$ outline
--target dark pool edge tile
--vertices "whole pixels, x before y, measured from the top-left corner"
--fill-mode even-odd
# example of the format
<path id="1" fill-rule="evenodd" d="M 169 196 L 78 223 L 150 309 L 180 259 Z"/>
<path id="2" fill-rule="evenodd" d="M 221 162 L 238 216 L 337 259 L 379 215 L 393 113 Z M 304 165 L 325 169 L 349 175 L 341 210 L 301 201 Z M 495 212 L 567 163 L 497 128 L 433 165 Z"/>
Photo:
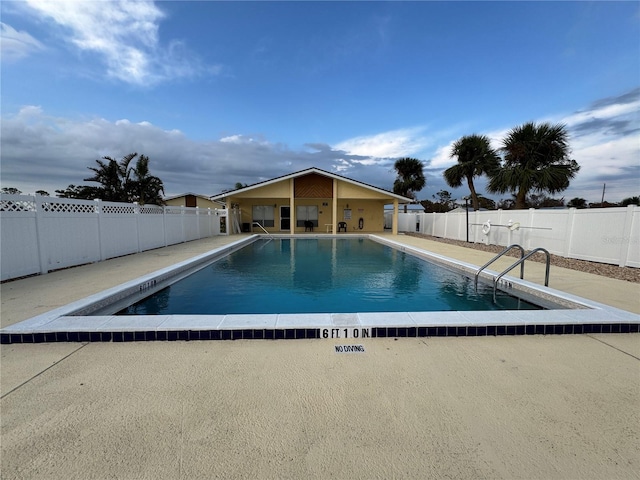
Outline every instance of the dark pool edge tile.
<path id="1" fill-rule="evenodd" d="M 73 342 L 87 343 L 96 342 L 106 342 L 123 343 L 153 341 L 192 341 L 237 340 L 282 340 L 305 339 L 323 339 L 320 328 L 248 329 L 219 330 L 213 329 L 137 331 L 89 332 L 82 331 L 6 333 L 0 334 L 0 344 L 19 344 Z M 370 336 L 361 338 L 407 338 L 432 337 L 493 336 L 553 335 L 628 333 L 640 333 L 640 322 L 622 323 L 603 323 L 532 324 L 522 325 L 428 326 L 406 327 L 370 327 Z"/>

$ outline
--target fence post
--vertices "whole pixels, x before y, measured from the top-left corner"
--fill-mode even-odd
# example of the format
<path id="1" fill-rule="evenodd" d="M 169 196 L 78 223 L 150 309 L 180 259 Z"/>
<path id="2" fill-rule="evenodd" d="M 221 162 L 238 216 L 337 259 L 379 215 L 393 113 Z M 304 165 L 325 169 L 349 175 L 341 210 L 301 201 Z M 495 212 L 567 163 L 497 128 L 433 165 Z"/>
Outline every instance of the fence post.
<path id="1" fill-rule="evenodd" d="M 135 201 L 133 202 L 134 208 L 134 214 L 136 229 L 137 249 L 137 253 L 141 253 L 140 231 L 140 224 L 139 226 L 140 218 L 140 207 L 139 202 Z"/>
<path id="2" fill-rule="evenodd" d="M 44 274 L 48 273 L 47 243 L 45 242 L 46 234 L 44 231 L 44 219 L 42 218 L 44 213 L 43 202 L 44 197 L 37 195 L 34 197 L 35 213 L 36 231 L 40 273 Z"/>
<path id="3" fill-rule="evenodd" d="M 625 218 L 622 236 L 620 240 L 619 267 L 625 267 L 627 263 L 629 250 L 634 244 L 633 240 L 631 237 L 632 227 L 635 207 L 637 206 L 633 205 L 628 205 L 625 214 Z"/>
<path id="4" fill-rule="evenodd" d="M 104 261 L 106 258 L 106 254 L 104 250 L 103 231 L 103 224 L 102 226 L 103 221 L 102 216 L 103 218 L 103 207 L 101 199 L 94 199 L 95 205 L 95 211 L 97 215 L 98 237 L 98 244 L 100 257 L 100 261 Z"/>
<path id="5" fill-rule="evenodd" d="M 529 217 L 528 219 L 530 228 L 531 227 L 533 227 L 534 223 L 535 212 L 536 212 L 535 208 L 529 208 Z M 531 242 L 531 234 L 530 232 L 527 239 L 527 244 L 523 247 L 527 250 L 531 250 L 532 249 Z"/>
<path id="6" fill-rule="evenodd" d="M 444 215 L 444 230 L 442 236 L 443 238 L 447 238 L 448 227 L 448 223 L 449 217 L 446 213 L 440 215 Z"/>
<path id="7" fill-rule="evenodd" d="M 474 243 L 477 243 L 478 228 L 477 227 L 478 219 L 477 220 L 478 215 L 478 211 L 473 210 L 473 216 L 469 218 L 469 224 L 470 232 L 473 233 L 473 237 L 471 241 Z M 472 225 L 473 223 L 473 227 L 472 229 Z"/>
<path id="8" fill-rule="evenodd" d="M 200 218 L 200 211 L 198 206 L 195 207 L 196 224 L 197 234 L 197 238 L 199 239 L 203 238 L 201 237 Z"/>
<path id="9" fill-rule="evenodd" d="M 180 214 L 181 216 L 181 221 L 182 239 L 182 243 L 186 242 L 186 235 L 185 220 L 186 222 L 185 207 L 181 206 Z"/>
<path id="10" fill-rule="evenodd" d="M 565 229 L 563 252 L 562 257 L 569 258 L 573 241 L 573 236 L 576 208 L 572 206 L 569 210 L 566 223 L 565 224 Z"/>
<path id="11" fill-rule="evenodd" d="M 163 226 L 163 237 L 164 245 L 166 248 L 167 244 L 167 232 L 166 215 L 166 211 L 167 207 L 163 206 L 162 218 Z"/>

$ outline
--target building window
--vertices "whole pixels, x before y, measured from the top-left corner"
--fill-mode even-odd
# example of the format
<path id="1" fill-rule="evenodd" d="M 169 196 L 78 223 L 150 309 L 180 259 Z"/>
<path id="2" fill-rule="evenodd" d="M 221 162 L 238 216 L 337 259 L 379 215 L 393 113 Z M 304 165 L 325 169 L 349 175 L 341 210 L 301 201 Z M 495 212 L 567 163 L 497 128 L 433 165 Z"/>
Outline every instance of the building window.
<path id="1" fill-rule="evenodd" d="M 274 212 L 275 210 L 273 205 L 254 205 L 252 209 L 252 221 L 258 223 L 264 227 L 274 227 Z"/>
<path id="2" fill-rule="evenodd" d="M 314 227 L 318 227 L 318 207 L 310 205 L 306 206 L 296 206 L 296 227 L 305 227 L 305 222 L 309 221 L 313 222 Z"/>

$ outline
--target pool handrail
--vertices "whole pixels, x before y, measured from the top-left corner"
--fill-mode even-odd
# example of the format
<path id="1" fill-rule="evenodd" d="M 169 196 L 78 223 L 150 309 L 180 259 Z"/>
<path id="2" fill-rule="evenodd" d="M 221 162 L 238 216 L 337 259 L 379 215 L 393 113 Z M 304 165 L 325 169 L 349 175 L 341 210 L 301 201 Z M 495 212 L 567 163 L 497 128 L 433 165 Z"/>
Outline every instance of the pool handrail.
<path id="1" fill-rule="evenodd" d="M 525 250 L 521 245 L 517 244 L 513 244 L 508 246 L 500 253 L 494 257 L 488 262 L 478 269 L 475 274 L 474 283 L 475 290 L 477 293 L 478 278 L 482 270 L 483 270 L 504 255 L 514 248 L 518 248 L 521 254 L 520 259 L 522 259 L 525 255 Z M 524 279 L 524 262 L 521 265 L 520 279 Z M 514 264 L 512 267 L 516 265 Z"/>
<path id="2" fill-rule="evenodd" d="M 252 224 L 253 226 L 257 226 L 261 228 L 267 235 L 271 237 L 271 233 L 266 230 L 259 222 L 253 222 Z"/>
<path id="3" fill-rule="evenodd" d="M 533 250 L 523 257 L 521 258 L 512 265 L 495 277 L 493 281 L 493 298 L 494 304 L 496 301 L 496 291 L 498 282 L 502 276 L 503 276 L 514 268 L 519 264 L 521 265 L 521 279 L 523 278 L 522 276 L 524 269 L 524 262 L 530 257 L 536 253 L 541 251 L 545 253 L 546 258 L 545 281 L 545 287 L 548 287 L 549 282 L 550 266 L 550 253 L 545 249 L 540 247 Z"/>

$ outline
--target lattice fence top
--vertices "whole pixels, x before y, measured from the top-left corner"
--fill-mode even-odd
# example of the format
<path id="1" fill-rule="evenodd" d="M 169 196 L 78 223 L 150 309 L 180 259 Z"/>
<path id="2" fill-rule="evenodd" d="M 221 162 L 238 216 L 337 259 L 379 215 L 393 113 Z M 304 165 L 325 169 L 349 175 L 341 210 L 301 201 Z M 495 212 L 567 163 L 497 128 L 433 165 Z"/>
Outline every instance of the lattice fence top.
<path id="1" fill-rule="evenodd" d="M 34 200 L 30 200 L 8 199 L 2 198 L 0 201 L 0 211 L 5 212 L 36 212 L 36 205 Z"/>
<path id="2" fill-rule="evenodd" d="M 207 209 L 188 207 L 172 206 L 142 205 L 113 202 L 107 202 L 87 200 L 50 197 L 36 197 L 28 195 L 1 194 L 0 199 L 0 212 L 46 212 L 52 214 L 96 214 L 100 212 L 107 214 L 133 214 L 156 215 L 168 214 L 189 215 L 211 215 L 212 211 Z M 226 214 L 225 210 L 220 210 L 221 214 Z"/>
<path id="3" fill-rule="evenodd" d="M 164 208 L 160 206 L 147 205 L 139 207 L 139 212 L 142 214 L 163 214 L 164 212 Z"/>
<path id="4" fill-rule="evenodd" d="M 43 202 L 41 205 L 42 211 L 50 213 L 64 213 L 87 214 L 96 214 L 96 203 L 74 203 L 61 201 L 59 202 Z"/>
<path id="5" fill-rule="evenodd" d="M 126 204 L 102 204 L 102 212 L 106 214 L 136 214 L 136 209 L 134 205 Z"/>

